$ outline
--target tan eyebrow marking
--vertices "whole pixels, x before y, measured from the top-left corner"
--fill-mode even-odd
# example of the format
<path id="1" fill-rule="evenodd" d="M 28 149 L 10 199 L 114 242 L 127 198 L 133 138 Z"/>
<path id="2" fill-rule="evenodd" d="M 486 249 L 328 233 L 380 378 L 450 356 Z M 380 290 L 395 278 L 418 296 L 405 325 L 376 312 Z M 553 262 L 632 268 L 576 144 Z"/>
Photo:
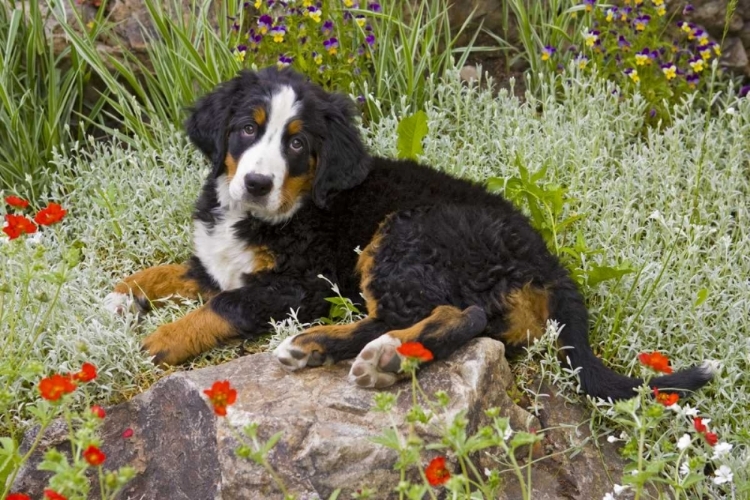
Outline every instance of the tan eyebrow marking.
<path id="1" fill-rule="evenodd" d="M 287 127 L 288 133 L 291 135 L 299 133 L 302 129 L 303 125 L 303 121 L 298 119 L 290 122 Z"/>
<path id="2" fill-rule="evenodd" d="M 262 125 L 265 123 L 266 119 L 266 112 L 264 108 L 259 107 L 259 108 L 254 109 L 253 113 L 253 117 L 255 121 L 258 125 Z"/>

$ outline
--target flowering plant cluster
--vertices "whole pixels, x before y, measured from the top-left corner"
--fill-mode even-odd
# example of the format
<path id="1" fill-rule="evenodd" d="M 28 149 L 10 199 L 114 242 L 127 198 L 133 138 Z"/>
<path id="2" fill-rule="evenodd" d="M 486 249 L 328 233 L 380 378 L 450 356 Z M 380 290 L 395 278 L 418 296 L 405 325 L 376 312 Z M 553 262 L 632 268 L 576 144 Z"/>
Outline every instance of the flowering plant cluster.
<path id="1" fill-rule="evenodd" d="M 101 499 L 114 498 L 122 487 L 135 476 L 135 470 L 129 467 L 123 467 L 116 471 L 104 471 L 102 467 L 108 457 L 102 450 L 98 430 L 106 416 L 106 410 L 95 403 L 79 414 L 75 414 L 70 411 L 71 402 L 70 397 L 80 386 L 96 379 L 98 370 L 93 364 L 85 362 L 79 371 L 71 373 L 56 373 L 41 379 L 37 386 L 41 400 L 35 413 L 41 421 L 36 440 L 26 454 L 18 459 L 22 463 L 28 459 L 39 444 L 47 428 L 55 418 L 62 415 L 70 431 L 71 452 L 69 457 L 55 448 L 47 449 L 38 469 L 53 472 L 43 496 L 48 500 L 66 500 L 70 498 L 87 498 L 91 485 L 86 475 L 88 468 L 96 468 L 98 474 L 99 494 Z M 12 500 L 31 500 L 29 496 L 22 492 L 10 492 L 6 489 L 2 497 Z M 17 468 L 7 482 L 7 488 L 12 487 Z"/>
<path id="2" fill-rule="evenodd" d="M 258 0 L 243 3 L 242 15 L 233 19 L 231 44 L 236 58 L 243 65 L 260 67 L 275 64 L 280 68 L 291 67 L 305 74 L 315 82 L 329 89 L 345 90 L 350 88 L 350 84 L 369 77 L 372 69 L 372 54 L 378 45 L 371 22 L 372 14 L 381 12 L 382 8 L 377 1 L 325 0 L 314 2 L 310 0 Z"/>
<path id="3" fill-rule="evenodd" d="M 712 61 L 721 55 L 719 44 L 711 40 L 706 30 L 696 24 L 682 20 L 675 21 L 675 16 L 668 15 L 665 0 L 624 0 L 599 5 L 597 0 L 583 0 L 584 15 L 581 19 L 582 29 L 573 37 L 573 44 L 567 47 L 545 46 L 540 57 L 549 65 L 564 69 L 563 63 L 572 58 L 580 69 L 617 82 L 625 93 L 632 94 L 637 90 L 644 96 L 649 104 L 649 121 L 654 123 L 669 116 L 664 101 L 669 106 L 678 102 L 686 93 L 705 88 Z M 689 3 L 683 10 L 683 16 L 687 15 L 694 9 Z"/>
<path id="4" fill-rule="evenodd" d="M 623 431 L 618 438 L 612 435 L 607 440 L 611 442 L 625 441 L 620 453 L 631 461 L 622 477 L 623 486 L 615 485 L 614 491 L 605 495 L 604 500 L 613 500 L 626 489 L 633 488 L 638 499 L 647 483 L 668 483 L 679 498 L 681 493 L 689 494 L 689 489 L 710 474 L 712 483 L 720 487 L 733 481 L 733 472 L 725 462 L 734 445 L 719 440 L 718 434 L 709 430 L 707 425 L 710 419 L 698 416 L 699 410 L 687 404 L 679 405 L 679 394 L 663 392 L 655 388 L 651 392 L 653 396 L 649 402 L 647 389 L 642 394 L 646 398 L 635 398 L 631 400 L 618 402 L 606 412 L 607 416 L 630 431 Z M 661 352 L 639 354 L 639 361 L 645 366 L 661 373 L 670 373 L 669 358 Z M 663 428 L 669 421 L 676 432 L 664 433 Z"/>
<path id="5" fill-rule="evenodd" d="M 4 216 L 4 222 L 2 230 L 11 240 L 19 237 L 24 234 L 32 234 L 37 232 L 39 226 L 48 226 L 61 221 L 68 212 L 56 203 L 49 203 L 46 207 L 37 212 L 35 216 L 31 219 L 21 213 L 6 213 Z M 14 195 L 5 196 L 5 203 L 17 212 L 22 212 L 29 207 L 29 201 Z"/>

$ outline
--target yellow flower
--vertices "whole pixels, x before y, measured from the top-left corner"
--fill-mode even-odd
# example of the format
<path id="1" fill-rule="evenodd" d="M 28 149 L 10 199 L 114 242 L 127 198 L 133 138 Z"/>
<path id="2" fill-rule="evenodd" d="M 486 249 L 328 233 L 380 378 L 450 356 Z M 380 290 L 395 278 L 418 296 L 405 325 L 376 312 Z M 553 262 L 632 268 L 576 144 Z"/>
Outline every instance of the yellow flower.
<path id="1" fill-rule="evenodd" d="M 235 51 L 235 52 L 234 56 L 236 61 L 240 63 L 244 62 L 246 54 L 246 51 Z"/>
<path id="2" fill-rule="evenodd" d="M 279 43 L 283 42 L 284 40 L 284 34 L 282 33 L 276 33 L 278 34 L 274 34 L 273 39 L 274 42 Z"/>
<path id="3" fill-rule="evenodd" d="M 663 6 L 661 6 L 657 8 L 657 15 L 662 16 L 664 16 L 666 13 L 666 8 Z"/>
<path id="4" fill-rule="evenodd" d="M 664 0 L 652 0 L 654 5 L 658 7 L 658 6 L 662 6 L 664 4 Z"/>
<path id="5" fill-rule="evenodd" d="M 358 17 L 356 20 L 357 23 L 359 27 L 364 27 L 366 23 L 366 19 L 363 17 Z"/>
<path id="6" fill-rule="evenodd" d="M 336 55 L 337 53 L 337 49 L 336 47 L 332 47 L 328 49 L 328 53 L 331 55 Z"/>
<path id="7" fill-rule="evenodd" d="M 636 65 L 641 66 L 648 64 L 651 62 L 649 55 L 637 54 L 635 56 Z"/>
<path id="8" fill-rule="evenodd" d="M 614 18 L 614 11 L 612 11 L 611 9 L 607 11 L 606 20 L 608 22 L 612 22 Z"/>
<path id="9" fill-rule="evenodd" d="M 676 66 L 672 65 L 671 66 L 663 68 L 662 67 L 665 76 L 667 80 L 670 80 L 676 77 L 676 73 L 677 69 Z"/>
<path id="10" fill-rule="evenodd" d="M 320 23 L 321 22 L 321 18 L 322 12 L 319 10 L 314 11 L 316 12 L 311 12 L 309 15 L 309 17 L 315 21 L 316 23 Z"/>
<path id="11" fill-rule="evenodd" d="M 318 65 L 322 64 L 323 60 L 323 58 L 321 54 L 317 54 L 314 58 L 315 63 Z"/>
<path id="12" fill-rule="evenodd" d="M 313 3 L 312 0 L 304 0 L 302 6 L 304 8 L 310 7 Z"/>
<path id="13" fill-rule="evenodd" d="M 634 83 L 639 83 L 640 79 L 637 70 L 633 69 L 633 71 L 629 73 L 629 76 Z"/>
<path id="14" fill-rule="evenodd" d="M 705 70 L 705 64 L 703 60 L 702 59 L 698 59 L 696 60 L 690 61 L 689 64 L 695 73 L 699 73 L 703 71 L 704 68 Z"/>
<path id="15" fill-rule="evenodd" d="M 717 56 L 720 56 L 721 54 L 721 49 L 718 43 L 713 46 L 714 51 Z"/>
<path id="16" fill-rule="evenodd" d="M 700 49 L 700 54 L 703 60 L 707 60 L 710 59 L 711 55 L 711 51 L 709 47 L 704 47 L 706 48 Z"/>
<path id="17" fill-rule="evenodd" d="M 597 34 L 589 33 L 587 32 L 584 36 L 586 46 L 591 47 L 593 47 L 598 38 Z"/>
<path id="18" fill-rule="evenodd" d="M 581 58 L 580 60 L 579 58 L 578 65 L 581 70 L 582 69 L 586 68 L 588 61 L 586 58 Z"/>
<path id="19" fill-rule="evenodd" d="M 257 9 L 259 9 L 260 8 L 262 4 L 262 0 L 256 0 L 254 4 L 254 8 Z"/>
<path id="20" fill-rule="evenodd" d="M 345 7 L 350 8 L 353 6 L 353 0 L 343 0 L 344 2 Z"/>
<path id="21" fill-rule="evenodd" d="M 698 42 L 699 45 L 707 45 L 709 42 L 708 35 L 706 34 L 704 34 L 699 37 Z"/>

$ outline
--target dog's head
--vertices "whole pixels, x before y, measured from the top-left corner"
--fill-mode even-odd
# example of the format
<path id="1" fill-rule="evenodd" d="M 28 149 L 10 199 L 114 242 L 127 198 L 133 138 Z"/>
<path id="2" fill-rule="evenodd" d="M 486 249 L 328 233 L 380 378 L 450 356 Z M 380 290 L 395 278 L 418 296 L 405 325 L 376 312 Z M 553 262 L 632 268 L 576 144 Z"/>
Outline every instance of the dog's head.
<path id="1" fill-rule="evenodd" d="M 327 93 L 291 70 L 268 68 L 257 72 L 244 71 L 232 80 L 221 84 L 196 103 L 186 124 L 188 134 L 193 143 L 207 155 L 213 164 L 212 176 L 216 179 L 220 203 L 240 206 L 269 221 L 280 221 L 290 217 L 309 197 L 322 209 L 336 193 L 355 186 L 363 181 L 369 170 L 369 159 L 353 123 L 353 105 L 350 99 L 342 95 Z"/>

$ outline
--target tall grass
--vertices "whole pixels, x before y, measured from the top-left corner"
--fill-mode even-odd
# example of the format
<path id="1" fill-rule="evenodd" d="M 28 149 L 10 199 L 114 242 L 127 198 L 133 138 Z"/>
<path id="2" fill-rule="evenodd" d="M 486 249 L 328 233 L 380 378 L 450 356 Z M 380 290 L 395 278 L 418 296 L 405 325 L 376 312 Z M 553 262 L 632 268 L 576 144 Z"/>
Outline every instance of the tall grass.
<path id="1" fill-rule="evenodd" d="M 232 2 L 193 1 L 187 8 L 178 0 L 164 3 L 152 0 L 145 0 L 149 21 L 154 30 L 143 29 L 147 49 L 145 62 L 124 49 L 124 59 L 98 52 L 93 39 L 85 34 L 84 21 L 74 8 L 70 18 L 66 17 L 66 10 L 61 6 L 53 9 L 54 14 L 60 22 L 71 44 L 103 81 L 109 93 L 105 98 L 112 110 L 111 117 L 120 121 L 120 130 L 110 129 L 106 131 L 131 144 L 134 134 L 155 144 L 153 126 L 162 127 L 164 123 L 180 126 L 185 117 L 185 109 L 200 95 L 211 89 L 218 83 L 235 75 L 240 68 L 227 43 L 230 26 L 229 17 L 237 14 Z"/>
<path id="2" fill-rule="evenodd" d="M 495 33 L 487 31 L 488 35 L 495 39 L 504 50 L 511 55 L 505 59 L 509 67 L 521 60 L 525 61 L 529 67 L 528 76 L 530 89 L 536 94 L 541 90 L 543 78 L 541 74 L 544 70 L 544 62 L 541 58 L 541 51 L 545 46 L 560 47 L 571 43 L 572 37 L 571 27 L 576 26 L 576 16 L 584 14 L 584 8 L 582 4 L 577 5 L 569 0 L 549 0 L 544 2 L 524 0 L 509 0 L 503 4 L 503 35 L 507 36 L 510 31 L 510 26 L 513 21 L 518 30 L 518 44 L 514 44 Z"/>
<path id="3" fill-rule="evenodd" d="M 35 198 L 47 187 L 46 170 L 55 147 L 66 147 L 71 141 L 83 138 L 85 126 L 68 127 L 71 123 L 80 122 L 80 116 L 86 115 L 91 123 L 96 121 L 103 103 L 102 99 L 86 104 L 83 98 L 83 90 L 91 75 L 87 66 L 74 48 L 68 47 L 56 55 L 52 39 L 46 36 L 44 28 L 48 15 L 41 10 L 36 1 L 16 3 L 3 2 L 0 6 L 0 189 L 11 189 L 26 197 Z"/>
<path id="4" fill-rule="evenodd" d="M 373 26 L 376 37 L 380 42 L 374 56 L 374 77 L 370 84 L 359 90 L 367 97 L 367 114 L 376 120 L 394 106 L 401 110 L 405 106 L 410 106 L 412 110 L 423 109 L 425 101 L 431 98 L 426 80 L 430 76 L 440 77 L 448 71 L 463 67 L 471 51 L 483 49 L 474 46 L 479 29 L 464 47 L 457 47 L 458 40 L 464 33 L 473 18 L 469 16 L 457 30 L 451 30 L 447 0 L 432 0 L 421 2 L 384 2 L 382 13 L 366 12 L 377 20 Z"/>

